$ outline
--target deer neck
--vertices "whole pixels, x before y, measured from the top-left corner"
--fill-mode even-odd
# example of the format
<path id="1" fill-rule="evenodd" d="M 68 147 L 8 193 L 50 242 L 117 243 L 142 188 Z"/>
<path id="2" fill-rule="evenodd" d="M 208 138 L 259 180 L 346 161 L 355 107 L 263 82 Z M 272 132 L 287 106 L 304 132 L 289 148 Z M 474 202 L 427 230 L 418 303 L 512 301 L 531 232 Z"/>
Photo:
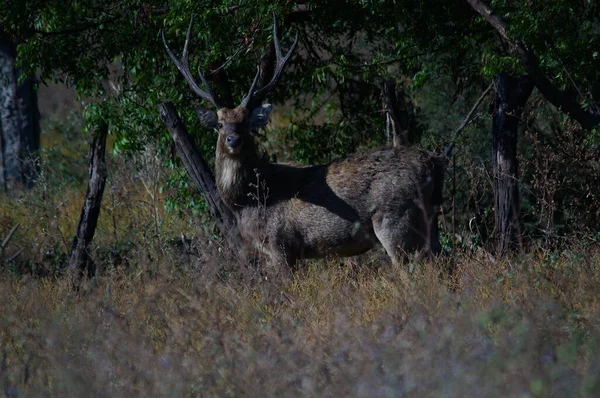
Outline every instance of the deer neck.
<path id="1" fill-rule="evenodd" d="M 255 184 L 257 179 L 255 170 L 262 169 L 262 160 L 256 153 L 251 156 L 234 157 L 218 153 L 216 159 L 216 178 L 217 188 L 221 197 L 225 204 L 235 211 L 253 203 L 252 193 L 257 189 L 250 184 Z"/>

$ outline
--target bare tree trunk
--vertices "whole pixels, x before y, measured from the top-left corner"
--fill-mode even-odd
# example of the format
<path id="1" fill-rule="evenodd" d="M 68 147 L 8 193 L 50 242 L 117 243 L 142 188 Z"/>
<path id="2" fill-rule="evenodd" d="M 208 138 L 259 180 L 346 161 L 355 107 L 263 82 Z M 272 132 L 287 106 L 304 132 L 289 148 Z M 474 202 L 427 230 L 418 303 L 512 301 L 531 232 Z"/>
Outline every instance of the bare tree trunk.
<path id="1" fill-rule="evenodd" d="M 384 109 L 390 122 L 392 141 L 392 146 L 396 147 L 403 145 L 409 145 L 409 117 L 405 108 L 398 99 L 396 92 L 396 83 L 391 81 L 386 81 L 383 85 L 383 91 Z"/>
<path id="2" fill-rule="evenodd" d="M 35 176 L 36 158 L 39 147 L 39 114 L 37 104 L 37 96 L 34 86 L 34 78 L 28 78 L 19 84 L 19 71 L 16 67 L 16 48 L 12 39 L 7 36 L 0 36 L 0 188 L 6 192 L 19 187 L 31 187 Z"/>
<path id="3" fill-rule="evenodd" d="M 68 269 L 70 273 L 74 274 L 77 272 L 83 273 L 87 271 L 87 276 L 92 277 L 95 273 L 95 268 L 89 253 L 89 248 L 94 236 L 100 212 L 102 198 L 105 187 L 107 175 L 107 170 L 105 158 L 106 143 L 108 132 L 108 124 L 104 122 L 95 128 L 89 149 L 88 168 L 89 178 L 84 205 L 83 205 L 76 232 L 73 240 Z"/>
<path id="4" fill-rule="evenodd" d="M 40 125 L 39 123 L 40 117 L 37 99 L 37 92 L 35 87 L 36 79 L 32 77 L 26 79 L 18 85 L 17 97 L 19 98 L 21 118 L 21 132 L 20 136 L 21 144 L 21 148 L 22 170 L 24 179 L 23 184 L 26 188 L 31 188 L 35 181 L 39 168 L 40 130 Z"/>
<path id="5" fill-rule="evenodd" d="M 5 136 L 2 120 L 0 116 L 0 192 L 8 193 L 8 175 L 6 167 L 6 162 L 7 152 L 5 148 L 6 147 Z"/>
<path id="6" fill-rule="evenodd" d="M 169 101 L 159 105 L 159 110 L 161 119 L 168 129 L 175 143 L 176 150 L 190 176 L 204 196 L 210 211 L 219 229 L 232 249 L 238 247 L 241 241 L 235 217 L 233 213 L 222 201 L 217 190 L 214 176 L 211 171 L 179 116 L 175 108 L 173 103 Z"/>
<path id="7" fill-rule="evenodd" d="M 519 175 L 517 153 L 518 124 L 524 107 L 532 91 L 534 85 L 532 80 L 527 76 L 516 78 L 502 74 L 496 77 L 496 99 L 493 120 L 493 174 L 496 235 L 496 254 L 502 257 L 517 246 L 520 239 L 520 228 L 519 224 L 520 208 L 519 188 L 518 181 Z"/>

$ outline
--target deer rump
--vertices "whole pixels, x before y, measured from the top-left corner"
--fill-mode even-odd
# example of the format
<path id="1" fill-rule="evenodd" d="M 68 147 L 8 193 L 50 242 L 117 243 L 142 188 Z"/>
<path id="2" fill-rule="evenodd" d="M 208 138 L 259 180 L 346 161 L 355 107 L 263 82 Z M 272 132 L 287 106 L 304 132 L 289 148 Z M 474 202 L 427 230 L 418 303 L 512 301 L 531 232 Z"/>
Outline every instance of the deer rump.
<path id="1" fill-rule="evenodd" d="M 297 259 L 320 258 L 331 255 L 350 256 L 364 253 L 380 242 L 394 262 L 399 262 L 407 252 L 419 250 L 438 252 L 440 248 L 435 206 L 442 204 L 444 161 L 426 151 L 414 148 L 399 147 L 379 149 L 352 155 L 345 159 L 330 164 L 305 167 L 294 165 L 271 163 L 256 164 L 249 181 L 237 181 L 249 189 L 238 197 L 239 201 L 227 203 L 236 215 L 243 239 L 267 253 L 273 261 L 295 266 Z M 240 168 L 248 169 L 248 165 L 239 164 Z"/>

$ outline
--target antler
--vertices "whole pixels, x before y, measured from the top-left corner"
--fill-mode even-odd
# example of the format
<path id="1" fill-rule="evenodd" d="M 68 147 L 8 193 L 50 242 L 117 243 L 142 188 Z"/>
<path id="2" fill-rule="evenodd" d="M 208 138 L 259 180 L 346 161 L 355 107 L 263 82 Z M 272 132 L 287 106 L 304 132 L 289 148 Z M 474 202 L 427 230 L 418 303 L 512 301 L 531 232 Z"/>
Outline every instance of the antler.
<path id="1" fill-rule="evenodd" d="M 201 89 L 195 80 L 189 68 L 189 58 L 188 45 L 190 40 L 193 23 L 193 15 L 190 20 L 189 26 L 186 34 L 186 38 L 182 55 L 181 60 L 177 59 L 168 46 L 167 43 L 164 30 L 162 32 L 162 38 L 165 49 L 171 59 L 187 82 L 191 89 L 200 97 L 211 102 L 217 109 L 224 107 L 224 103 L 221 101 L 208 83 L 201 71 L 198 69 L 199 76 L 204 87 L 206 87 L 207 91 Z"/>
<path id="2" fill-rule="evenodd" d="M 255 91 L 256 86 L 261 72 L 260 67 L 258 67 L 257 73 L 247 95 L 243 99 L 240 105 L 245 107 L 251 109 L 261 104 L 265 97 L 275 86 L 288 60 L 296 47 L 298 40 L 298 32 L 296 33 L 296 37 L 294 42 L 287 53 L 283 58 L 277 31 L 277 20 L 275 15 L 273 15 L 273 36 L 276 58 L 276 64 L 274 72 L 270 82 L 263 87 Z"/>

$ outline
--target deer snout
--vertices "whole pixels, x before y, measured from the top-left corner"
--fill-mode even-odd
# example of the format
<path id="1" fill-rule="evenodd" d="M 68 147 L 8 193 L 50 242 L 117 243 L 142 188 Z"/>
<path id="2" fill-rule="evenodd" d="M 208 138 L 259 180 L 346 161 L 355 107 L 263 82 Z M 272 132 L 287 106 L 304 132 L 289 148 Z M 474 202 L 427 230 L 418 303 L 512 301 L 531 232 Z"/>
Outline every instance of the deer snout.
<path id="1" fill-rule="evenodd" d="M 238 135 L 227 135 L 225 139 L 225 143 L 230 153 L 238 153 L 242 143 L 242 138 Z"/>

